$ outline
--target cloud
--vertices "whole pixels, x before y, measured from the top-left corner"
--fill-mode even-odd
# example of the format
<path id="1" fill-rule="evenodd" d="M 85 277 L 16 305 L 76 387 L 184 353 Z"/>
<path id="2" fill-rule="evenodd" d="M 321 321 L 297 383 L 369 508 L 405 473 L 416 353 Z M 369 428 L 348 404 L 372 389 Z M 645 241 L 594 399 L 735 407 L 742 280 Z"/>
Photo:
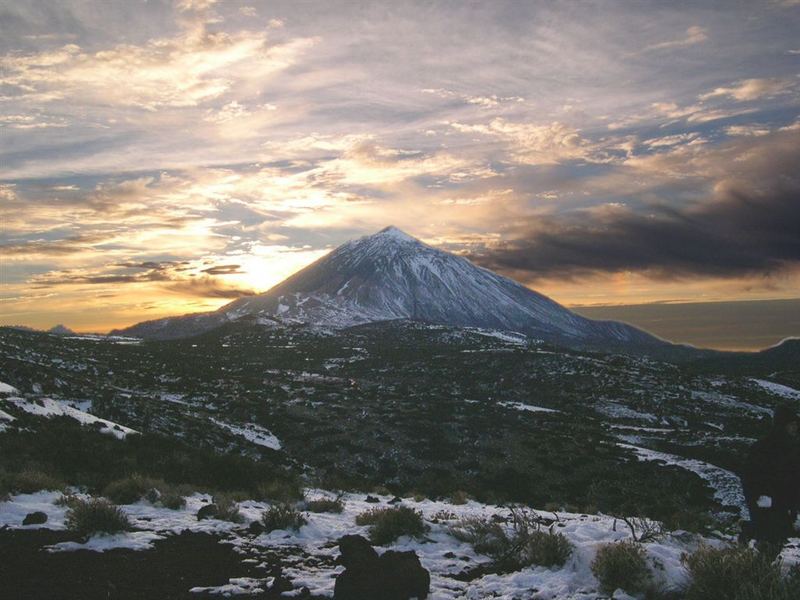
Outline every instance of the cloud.
<path id="1" fill-rule="evenodd" d="M 179 11 L 186 12 L 197 11 L 195 12 L 205 11 L 209 9 L 218 2 L 215 0 L 177 0 L 176 5 Z"/>
<path id="2" fill-rule="evenodd" d="M 714 108 L 701 104 L 693 104 L 684 106 L 680 106 L 673 102 L 659 102 L 652 104 L 652 108 L 666 117 L 675 121 L 684 120 L 689 123 L 705 123 L 717 120 L 725 119 L 755 112 L 756 108 Z"/>
<path id="3" fill-rule="evenodd" d="M 425 88 L 421 90 L 424 93 L 434 95 L 440 98 L 447 99 L 456 99 L 465 103 L 475 105 L 484 108 L 494 108 L 506 103 L 519 103 L 524 102 L 524 98 L 517 96 L 500 96 L 496 94 L 482 95 L 461 94 L 453 91 L 440 88 Z"/>
<path id="4" fill-rule="evenodd" d="M 577 129 L 560 122 L 542 124 L 523 122 L 512 122 L 498 116 L 487 124 L 467 124 L 456 122 L 449 123 L 451 127 L 460 133 L 475 133 L 497 138 L 508 144 L 508 151 L 512 159 L 525 164 L 552 165 L 568 160 L 590 159 L 592 149 Z"/>
<path id="5" fill-rule="evenodd" d="M 705 28 L 696 25 L 688 28 L 684 37 L 647 46 L 644 50 L 659 50 L 690 46 L 705 42 L 708 38 L 707 31 Z"/>
<path id="6" fill-rule="evenodd" d="M 41 115 L 23 114 L 9 114 L 5 115 L 0 115 L 0 127 L 7 127 L 15 129 L 32 129 L 55 128 L 67 127 L 68 123 L 64 119 L 58 118 L 48 118 Z"/>
<path id="7" fill-rule="evenodd" d="M 50 271 L 33 277 L 29 283 L 39 289 L 66 286 L 108 286 L 157 284 L 161 290 L 188 296 L 211 298 L 235 298 L 256 293 L 252 289 L 238 285 L 223 276 L 242 274 L 237 264 L 216 265 L 204 269 L 189 261 L 163 261 L 161 262 L 127 262 L 111 264 L 94 269 L 82 268 Z"/>
<path id="8" fill-rule="evenodd" d="M 719 87 L 710 92 L 704 93 L 698 97 L 702 100 L 706 100 L 719 97 L 728 97 L 737 101 L 751 101 L 759 99 L 763 97 L 769 97 L 786 92 L 793 84 L 792 79 L 777 78 L 744 79 L 728 87 Z"/>
<path id="9" fill-rule="evenodd" d="M 0 250 L 7 258 L 16 257 L 31 259 L 84 253 L 88 251 L 93 251 L 94 245 L 106 240 L 104 236 L 96 234 L 83 234 L 55 240 L 31 240 L 23 242 L 0 244 Z"/>
<path id="10" fill-rule="evenodd" d="M 219 275 L 226 275 L 239 274 L 243 273 L 240 265 L 236 264 L 227 264 L 223 265 L 219 265 L 207 268 L 202 270 L 202 272 L 212 276 Z"/>
<path id="11" fill-rule="evenodd" d="M 250 296 L 256 293 L 254 290 L 230 285 L 209 277 L 188 279 L 172 283 L 164 287 L 166 290 L 172 292 L 185 296 L 194 296 L 204 298 L 213 298 L 234 299 L 245 296 Z"/>
<path id="12" fill-rule="evenodd" d="M 6 73 L 0 79 L 0 87 L 10 90 L 1 100 L 25 100 L 42 103 L 71 99 L 102 106 L 135 107 L 152 111 L 164 107 L 191 107 L 216 99 L 240 85 L 251 86 L 261 84 L 269 77 L 295 63 L 298 57 L 317 41 L 311 38 L 293 39 L 281 44 L 269 45 L 266 31 L 209 32 L 205 26 L 214 19 L 188 21 L 179 35 L 169 38 L 152 39 L 141 45 L 122 44 L 97 52 L 85 51 L 77 44 L 68 44 L 58 49 L 29 54 L 6 54 L 0 58 L 0 69 Z M 198 7 L 207 8 L 211 3 L 194 1 L 185 5 L 185 10 L 197 11 Z"/>
<path id="13" fill-rule="evenodd" d="M 642 272 L 657 278 L 692 276 L 732 277 L 748 275 L 767 275 L 800 267 L 800 182 L 793 171 L 800 160 L 799 135 L 776 134 L 771 143 L 762 143 L 763 138 L 743 140 L 695 164 L 696 156 L 670 155 L 670 159 L 681 162 L 689 173 L 712 175 L 710 197 L 684 205 L 659 203 L 637 208 L 616 204 L 530 218 L 518 226 L 508 226 L 507 241 L 473 250 L 474 258 L 486 267 L 538 277 L 564 277 L 601 272 L 611 273 L 626 271 Z M 735 157 L 739 160 L 740 177 L 733 177 L 724 165 Z"/>
<path id="14" fill-rule="evenodd" d="M 762 125 L 754 124 L 749 124 L 745 125 L 733 125 L 729 126 L 724 129 L 725 133 L 729 136 L 761 136 L 768 135 L 771 131 L 769 128 Z"/>

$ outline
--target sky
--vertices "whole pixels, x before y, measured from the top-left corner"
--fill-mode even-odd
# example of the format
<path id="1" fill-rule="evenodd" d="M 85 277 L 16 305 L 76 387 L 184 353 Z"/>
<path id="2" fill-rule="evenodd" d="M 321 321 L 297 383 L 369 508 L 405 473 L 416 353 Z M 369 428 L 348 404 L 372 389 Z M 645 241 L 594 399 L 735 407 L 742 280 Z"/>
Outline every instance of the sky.
<path id="1" fill-rule="evenodd" d="M 390 225 L 515 279 L 571 307 L 799 298 L 800 290 L 800 1 L 451 1 L 408 2 L 204 0 L 0 0 L 0 323 L 45 327 L 62 322 L 79 331 L 101 331 L 163 316 L 214 309 L 237 297 L 263 291 L 348 240 Z"/>

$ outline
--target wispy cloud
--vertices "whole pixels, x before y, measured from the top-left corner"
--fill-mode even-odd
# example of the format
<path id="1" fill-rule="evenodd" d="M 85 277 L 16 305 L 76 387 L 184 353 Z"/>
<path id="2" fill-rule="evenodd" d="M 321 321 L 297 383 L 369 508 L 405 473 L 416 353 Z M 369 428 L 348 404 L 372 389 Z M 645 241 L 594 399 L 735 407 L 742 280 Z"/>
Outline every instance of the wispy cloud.
<path id="1" fill-rule="evenodd" d="M 795 82 L 787 78 L 753 78 L 739 81 L 730 86 L 717 88 L 700 96 L 700 100 L 706 100 L 717 97 L 728 97 L 738 101 L 749 101 L 756 100 L 763 97 L 767 97 L 786 92 L 792 87 Z"/>
<path id="2" fill-rule="evenodd" d="M 702 43 L 708 40 L 707 30 L 701 26 L 693 25 L 688 28 L 684 36 L 679 38 L 650 45 L 646 47 L 646 50 L 663 50 L 690 46 Z"/>

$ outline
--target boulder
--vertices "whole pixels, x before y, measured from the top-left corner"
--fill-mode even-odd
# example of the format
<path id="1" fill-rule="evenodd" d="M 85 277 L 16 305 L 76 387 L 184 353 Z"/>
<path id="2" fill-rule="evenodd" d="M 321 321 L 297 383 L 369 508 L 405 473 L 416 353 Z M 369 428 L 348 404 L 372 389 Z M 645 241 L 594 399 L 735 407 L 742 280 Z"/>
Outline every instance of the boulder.
<path id="1" fill-rule="evenodd" d="M 430 585 L 430 576 L 428 571 L 422 567 L 416 553 L 412 551 L 405 552 L 389 551 L 380 556 L 364 537 L 356 535 L 349 535 L 339 539 L 340 556 L 339 561 L 346 569 L 336 577 L 334 592 L 334 600 L 409 600 L 413 598 L 420 600 L 427 598 Z"/>
<path id="2" fill-rule="evenodd" d="M 40 511 L 36 511 L 27 514 L 24 519 L 22 523 L 24 525 L 37 525 L 47 523 L 48 517 L 46 513 Z"/>
<path id="3" fill-rule="evenodd" d="M 201 520 L 205 519 L 214 518 L 218 513 L 218 508 L 216 504 L 211 503 L 203 506 L 198 510 L 197 515 L 197 520 Z"/>
<path id="4" fill-rule="evenodd" d="M 262 534 L 265 530 L 264 525 L 260 521 L 256 520 L 257 521 L 252 521 L 248 527 L 248 532 L 252 535 L 257 536 Z"/>
<path id="5" fill-rule="evenodd" d="M 381 568 L 380 573 L 386 578 L 382 587 L 386 594 L 384 597 L 400 600 L 406 600 L 413 598 L 420 600 L 427 598 L 430 586 L 430 573 L 423 568 L 418 557 L 414 551 L 401 552 L 389 550 L 380 557 Z"/>
<path id="6" fill-rule="evenodd" d="M 396 496 L 387 502 L 391 505 L 396 505 L 402 503 L 402 499 L 400 497 Z"/>
<path id="7" fill-rule="evenodd" d="M 346 569 L 365 570 L 377 568 L 377 563 L 380 557 L 367 539 L 360 535 L 347 535 L 340 538 L 339 543 L 340 554 L 339 561 Z"/>
<path id="8" fill-rule="evenodd" d="M 371 495 L 367 495 L 365 502 L 370 503 L 380 503 L 380 499 L 376 497 Z"/>

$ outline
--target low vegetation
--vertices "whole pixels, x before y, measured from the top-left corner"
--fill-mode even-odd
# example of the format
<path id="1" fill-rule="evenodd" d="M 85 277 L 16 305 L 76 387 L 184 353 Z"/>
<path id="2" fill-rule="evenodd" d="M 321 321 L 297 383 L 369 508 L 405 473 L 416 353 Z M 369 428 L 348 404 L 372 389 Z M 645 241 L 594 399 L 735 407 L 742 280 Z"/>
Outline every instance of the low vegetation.
<path id="1" fill-rule="evenodd" d="M 139 474 L 134 474 L 127 477 L 110 482 L 103 490 L 103 496 L 118 504 L 130 504 L 144 499 L 155 505 L 159 505 L 175 510 L 182 508 L 185 504 L 184 496 L 193 493 L 192 487 L 184 484 L 170 484 L 161 479 L 149 477 Z"/>
<path id="2" fill-rule="evenodd" d="M 179 505 L 178 495 L 189 495 L 195 491 L 242 492 L 249 498 L 283 498 L 302 499 L 302 494 L 296 479 L 289 471 L 266 460 L 230 453 L 220 453 L 211 448 L 192 446 L 177 438 L 156 434 L 131 435 L 122 440 L 98 432 L 65 417 L 44 419 L 23 415 L 18 419 L 26 423 L 25 429 L 4 432 L 0 439 L 0 493 L 30 493 L 45 489 L 59 490 L 69 485 L 81 487 L 94 494 L 107 496 L 119 505 L 139 501 L 152 489 L 159 490 L 162 504 Z"/>
<path id="3" fill-rule="evenodd" d="M 241 523 L 245 520 L 240 512 L 234 496 L 229 494 L 218 494 L 213 497 L 212 502 L 217 508 L 215 516 L 216 519 L 227 521 L 234 523 Z"/>
<path id="4" fill-rule="evenodd" d="M 616 543 L 611 543 L 601 546 L 591 566 L 592 572 L 599 582 L 601 591 L 610 594 L 620 588 L 631 595 L 644 591 L 650 582 L 651 574 L 647 563 L 646 552 L 642 545 L 634 541 L 624 541 Z"/>
<path id="5" fill-rule="evenodd" d="M 341 496 L 337 496 L 336 498 L 327 498 L 323 497 L 307 500 L 305 503 L 306 510 L 315 513 L 342 513 L 344 509 L 344 503 Z"/>
<path id="6" fill-rule="evenodd" d="M 299 482 L 293 479 L 280 480 L 263 481 L 257 485 L 255 491 L 255 499 L 272 502 L 292 502 L 300 500 L 304 497 L 302 487 Z"/>
<path id="7" fill-rule="evenodd" d="M 683 559 L 689 574 L 689 582 L 685 592 L 685 600 L 792 600 L 800 598 L 800 568 L 796 567 L 785 576 L 781 572 L 780 563 L 773 563 L 771 559 L 754 549 L 744 546 L 732 546 L 724 548 L 704 547 Z"/>
<path id="8" fill-rule="evenodd" d="M 471 544 L 476 552 L 490 556 L 494 561 L 497 569 L 507 571 L 516 570 L 529 565 L 536 565 L 548 567 L 559 567 L 564 565 L 572 553 L 573 549 L 572 545 L 564 535 L 550 530 L 542 530 L 543 521 L 536 512 L 514 509 L 511 514 L 509 527 L 491 520 L 474 517 L 468 517 L 451 526 L 450 531 L 453 536 L 460 540 Z"/>
<path id="9" fill-rule="evenodd" d="M 158 480 L 137 474 L 134 474 L 130 476 L 110 482 L 103 490 L 103 496 L 118 504 L 131 504 L 140 500 L 153 490 L 158 490 L 166 487 L 166 483 L 162 480 Z"/>
<path id="10" fill-rule="evenodd" d="M 15 473 L 11 472 L 0 471 L 0 496 L 11 494 L 25 494 L 37 492 L 41 490 L 62 490 L 65 486 L 64 481 L 46 472 L 33 469 L 26 469 Z"/>
<path id="11" fill-rule="evenodd" d="M 262 513 L 261 522 L 267 533 L 275 530 L 298 530 L 308 522 L 304 514 L 290 504 L 281 503 L 272 506 L 267 510 Z"/>
<path id="12" fill-rule="evenodd" d="M 68 529 L 80 535 L 87 535 L 95 533 L 117 533 L 130 529 L 130 524 L 126 516 L 120 508 L 104 499 L 98 498 L 92 498 L 87 500 L 78 499 L 70 502 L 70 507 L 67 513 L 65 522 Z"/>
<path id="13" fill-rule="evenodd" d="M 405 506 L 399 506 L 390 508 L 375 508 L 360 514 L 356 518 L 357 525 L 370 527 L 369 536 L 373 544 L 380 545 L 388 544 L 405 535 L 413 537 L 418 537 L 424 535 L 426 528 L 421 513 Z"/>

